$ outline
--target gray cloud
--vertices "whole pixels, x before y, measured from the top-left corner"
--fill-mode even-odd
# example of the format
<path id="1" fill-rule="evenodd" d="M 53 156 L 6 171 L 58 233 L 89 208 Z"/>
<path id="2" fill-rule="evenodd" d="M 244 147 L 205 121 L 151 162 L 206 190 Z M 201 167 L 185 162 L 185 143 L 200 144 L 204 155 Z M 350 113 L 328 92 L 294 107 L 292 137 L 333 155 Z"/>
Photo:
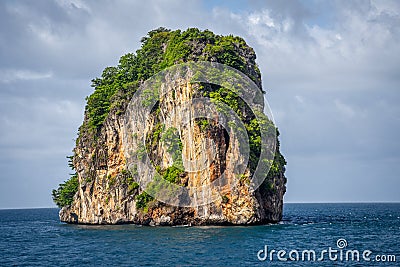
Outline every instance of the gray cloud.
<path id="1" fill-rule="evenodd" d="M 330 2 L 278 1 L 219 1 L 217 5 L 211 1 L 80 1 L 76 0 L 40 1 L 0 1 L 0 155 L 2 171 L 0 175 L 0 207 L 51 206 L 50 190 L 68 176 L 65 156 L 71 154 L 77 129 L 83 119 L 84 97 L 91 93 L 90 80 L 99 75 L 104 67 L 117 64 L 120 55 L 140 48 L 140 38 L 150 30 L 161 26 L 184 29 L 191 27 L 208 28 L 219 34 L 234 34 L 243 36 L 256 51 L 263 76 L 263 87 L 268 90 L 267 97 L 281 132 L 282 148 L 288 161 L 288 186 L 287 201 L 400 201 L 394 189 L 400 186 L 395 175 L 399 172 L 399 127 L 400 49 L 399 45 L 400 5 L 398 1 L 334 1 Z"/>
<path id="2" fill-rule="evenodd" d="M 390 187 L 398 183 L 397 178 L 400 146 L 396 139 L 399 134 L 399 80 L 400 54 L 398 26 L 400 22 L 399 4 L 391 2 L 353 2 L 348 1 L 335 3 L 335 21 L 319 25 L 318 20 L 307 18 L 299 21 L 313 21 L 317 24 L 301 24 L 305 31 L 301 31 L 301 35 L 293 35 L 291 29 L 293 23 L 297 23 L 289 18 L 279 19 L 269 8 L 258 10 L 246 16 L 240 15 L 239 19 L 249 28 L 250 37 L 255 40 L 264 79 L 264 85 L 269 91 L 268 97 L 282 132 L 283 149 L 290 163 L 288 167 L 289 183 L 288 200 L 321 201 L 371 201 L 375 200 L 398 201 L 397 193 Z M 380 193 L 376 193 L 376 187 L 371 184 L 379 180 Z M 344 190 L 353 192 L 342 197 L 337 194 Z M 327 186 L 319 186 L 317 179 L 322 179 Z M 294 193 L 290 194 L 291 182 L 293 176 Z M 364 185 L 364 181 L 369 181 L 369 186 Z M 336 182 L 326 182 L 326 178 Z M 301 161 L 305 166 L 297 164 Z M 346 182 L 346 189 L 342 188 Z"/>

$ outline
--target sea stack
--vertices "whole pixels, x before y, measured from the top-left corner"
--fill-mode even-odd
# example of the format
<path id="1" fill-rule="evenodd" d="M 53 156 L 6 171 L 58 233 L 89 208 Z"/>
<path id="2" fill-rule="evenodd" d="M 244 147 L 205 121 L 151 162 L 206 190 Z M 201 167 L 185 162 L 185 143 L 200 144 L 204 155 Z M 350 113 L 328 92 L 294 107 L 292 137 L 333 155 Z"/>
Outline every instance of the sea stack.
<path id="1" fill-rule="evenodd" d="M 60 218 L 62 222 L 84 224 L 114 224 L 131 223 L 145 225 L 240 225 L 275 223 L 282 219 L 283 197 L 286 190 L 285 166 L 286 162 L 279 150 L 278 131 L 269 117 L 258 117 L 264 110 L 264 93 L 254 51 L 241 37 L 217 35 L 207 30 L 203 31 L 193 28 L 183 31 L 160 28 L 149 32 L 141 41 L 143 46 L 135 52 L 122 56 L 117 67 L 107 67 L 100 78 L 92 79 L 94 91 L 87 99 L 84 120 L 79 132 L 70 162 L 76 173 L 53 193 L 54 200 L 61 207 Z M 235 70 L 243 74 L 233 78 L 225 77 L 233 86 L 254 85 L 246 93 L 252 97 L 244 101 L 241 93 L 210 80 L 195 80 L 197 71 L 212 72 L 216 75 L 225 66 L 228 71 Z M 272 149 L 263 152 L 262 130 L 266 128 L 268 143 Z M 266 164 L 268 171 L 261 172 L 260 161 Z M 246 137 L 247 145 L 241 143 L 240 134 Z M 184 66 L 179 70 L 168 71 L 175 66 Z M 255 182 L 256 173 L 263 181 Z M 240 121 L 235 124 L 231 115 Z M 151 78 L 155 82 L 148 88 Z M 240 77 L 245 82 L 237 82 Z"/>

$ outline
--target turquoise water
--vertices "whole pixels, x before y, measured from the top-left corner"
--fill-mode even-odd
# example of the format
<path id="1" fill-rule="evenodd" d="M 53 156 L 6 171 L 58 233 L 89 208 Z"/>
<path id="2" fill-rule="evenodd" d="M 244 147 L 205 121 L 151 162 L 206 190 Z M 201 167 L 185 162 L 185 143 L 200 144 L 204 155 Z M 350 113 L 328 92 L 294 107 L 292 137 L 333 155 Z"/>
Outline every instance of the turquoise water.
<path id="1" fill-rule="evenodd" d="M 284 210 L 284 221 L 277 225 L 225 227 L 143 227 L 131 225 L 107 226 L 84 226 L 63 224 L 58 221 L 58 209 L 0 210 L 0 266 L 158 266 L 371 266 L 400 266 L 400 204 L 286 204 Z M 360 254 L 360 261 L 340 259 L 340 251 L 345 254 L 349 250 L 357 250 L 361 253 L 370 249 L 369 261 L 365 261 Z M 330 247 L 336 249 L 338 258 L 333 262 L 326 254 L 323 261 L 317 261 L 321 251 Z M 317 257 L 316 262 L 308 261 L 306 253 L 304 262 L 301 257 L 302 250 L 315 250 Z M 270 261 L 269 254 L 272 249 L 277 250 L 285 250 L 288 261 L 280 261 L 275 253 Z M 268 249 L 268 256 L 265 261 L 260 261 L 257 256 L 257 252 L 264 249 L 266 244 Z M 290 260 L 288 255 L 291 250 L 300 252 L 299 261 Z M 337 246 L 337 240 L 341 238 L 347 240 L 347 246 L 340 250 Z M 376 262 L 376 256 L 388 260 L 385 262 Z M 394 255 L 396 262 L 388 262 L 390 255 Z M 264 250 L 259 255 L 263 260 Z M 291 254 L 296 259 L 295 254 Z"/>

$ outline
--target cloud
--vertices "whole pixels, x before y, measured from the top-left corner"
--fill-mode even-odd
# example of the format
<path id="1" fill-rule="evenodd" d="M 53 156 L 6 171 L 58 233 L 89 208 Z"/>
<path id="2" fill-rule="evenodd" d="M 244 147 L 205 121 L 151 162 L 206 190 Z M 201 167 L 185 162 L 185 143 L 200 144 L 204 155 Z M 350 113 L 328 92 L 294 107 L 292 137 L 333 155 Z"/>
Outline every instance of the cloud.
<path id="1" fill-rule="evenodd" d="M 72 139 L 76 136 L 77 126 L 77 122 L 82 119 L 82 110 L 81 106 L 68 100 L 61 100 L 49 99 L 41 97 L 30 98 L 12 97 L 7 97 L 0 100 L 1 108 L 0 123 L 2 127 L 0 134 L 0 147 L 2 152 L 0 158 L 34 158 L 42 156 L 51 156 L 53 152 L 65 151 L 66 146 L 70 148 L 72 144 Z M 68 133 L 69 137 L 66 138 Z M 64 142 L 70 140 L 70 142 Z"/>
<path id="2" fill-rule="evenodd" d="M 20 80 L 30 80 L 47 79 L 52 77 L 53 76 L 52 72 L 46 72 L 42 73 L 29 70 L 19 70 L 7 69 L 5 70 L 0 70 L 0 82 L 7 83 L 8 83 Z"/>
<path id="3" fill-rule="evenodd" d="M 203 20 L 201 12 L 202 8 L 198 1 L 191 2 L 183 1 L 147 1 L 145 5 L 139 1 L 122 1 L 117 3 L 106 1 L 89 2 L 64 0 L 60 1 L 39 1 L 33 6 L 30 1 L 1 1 L 0 6 L 0 32 L 0 55 L 3 67 L 14 69 L 24 68 L 45 71 L 49 70 L 59 77 L 79 79 L 91 77 L 98 75 L 104 67 L 117 64 L 119 57 L 125 53 L 134 51 L 140 47 L 140 40 L 148 31 L 161 26 L 176 28 L 185 28 L 200 24 Z M 25 66 L 20 66 L 21 62 Z"/>
<path id="4" fill-rule="evenodd" d="M 334 13 L 335 21 L 324 21 L 310 9 L 307 13 L 305 5 L 300 8 L 298 1 L 285 2 L 286 8 L 278 7 L 274 9 L 267 5 L 261 6 L 256 10 L 245 13 L 234 13 L 227 10 L 215 10 L 215 16 L 226 17 L 232 25 L 241 29 L 235 31 L 243 33 L 255 48 L 261 63 L 261 68 L 265 74 L 269 75 L 267 80 L 274 84 L 285 80 L 284 84 L 292 83 L 302 85 L 304 89 L 331 90 L 346 90 L 350 87 L 354 90 L 366 90 L 377 87 L 377 82 L 386 79 L 392 82 L 399 68 L 398 63 L 400 59 L 400 48 L 398 44 L 400 36 L 398 27 L 400 23 L 399 8 L 386 9 L 383 2 L 376 6 L 366 1 L 356 5 L 342 2 L 335 2 L 334 6 L 327 13 Z M 290 72 L 290 80 L 286 78 Z M 316 5 L 317 10 L 321 3 Z M 300 10 L 297 14 L 294 10 Z"/>
<path id="5" fill-rule="evenodd" d="M 295 94 L 295 98 L 300 104 L 304 104 L 304 98 L 302 96 L 296 95 Z"/>
<path id="6" fill-rule="evenodd" d="M 339 111 L 341 113 L 346 116 L 351 118 L 355 116 L 355 112 L 352 107 L 348 105 L 343 103 L 341 100 L 337 99 L 334 100 L 335 105 Z"/>

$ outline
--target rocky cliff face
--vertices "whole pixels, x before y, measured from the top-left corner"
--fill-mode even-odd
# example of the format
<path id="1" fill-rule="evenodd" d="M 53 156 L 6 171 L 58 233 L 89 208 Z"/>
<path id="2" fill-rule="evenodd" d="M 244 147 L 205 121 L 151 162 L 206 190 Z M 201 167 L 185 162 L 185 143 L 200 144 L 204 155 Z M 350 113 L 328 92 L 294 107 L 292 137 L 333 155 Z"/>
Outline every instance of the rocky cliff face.
<path id="1" fill-rule="evenodd" d="M 216 102 L 197 102 L 196 99 L 204 96 L 212 98 L 221 87 L 204 83 L 193 83 L 188 75 L 179 76 L 167 75 L 158 86 L 158 99 L 155 106 L 150 108 L 148 114 L 131 100 L 129 94 L 118 98 L 120 106 L 111 108 L 101 126 L 94 132 L 87 127 L 89 115 L 87 110 L 74 151 L 73 163 L 78 176 L 79 186 L 71 205 L 62 208 L 60 212 L 60 220 L 67 223 L 102 224 L 136 223 L 146 225 L 165 225 L 248 224 L 256 224 L 276 222 L 282 219 L 283 196 L 285 192 L 284 161 L 279 150 L 279 142 L 274 143 L 276 149 L 273 156 L 275 161 L 261 186 L 253 189 L 251 180 L 256 170 L 252 164 L 260 153 L 251 151 L 254 147 L 250 144 L 250 159 L 246 158 L 238 138 L 233 131 L 223 125 L 229 123 L 229 119 L 223 117 L 215 110 L 207 109 Z M 253 79 L 260 93 L 261 79 L 255 63 L 255 55 L 251 48 L 237 46 L 235 53 L 243 59 L 244 73 Z M 254 118 L 254 112 L 234 97 L 234 104 L 241 104 L 237 109 L 248 135 L 252 136 L 250 125 Z M 202 39 L 189 42 L 192 49 L 190 55 L 196 58 L 206 55 L 207 43 Z M 254 100 L 262 111 L 264 106 L 262 97 Z M 220 61 L 217 57 L 210 56 L 208 61 Z M 140 83 L 137 90 L 144 90 L 145 83 Z M 162 179 L 168 180 L 169 185 L 165 187 Z M 224 102 L 228 99 L 228 95 L 223 95 Z M 202 116 L 195 114 L 203 111 Z M 204 187 L 200 192 L 196 189 Z M 168 43 L 162 46 L 164 50 Z"/>

